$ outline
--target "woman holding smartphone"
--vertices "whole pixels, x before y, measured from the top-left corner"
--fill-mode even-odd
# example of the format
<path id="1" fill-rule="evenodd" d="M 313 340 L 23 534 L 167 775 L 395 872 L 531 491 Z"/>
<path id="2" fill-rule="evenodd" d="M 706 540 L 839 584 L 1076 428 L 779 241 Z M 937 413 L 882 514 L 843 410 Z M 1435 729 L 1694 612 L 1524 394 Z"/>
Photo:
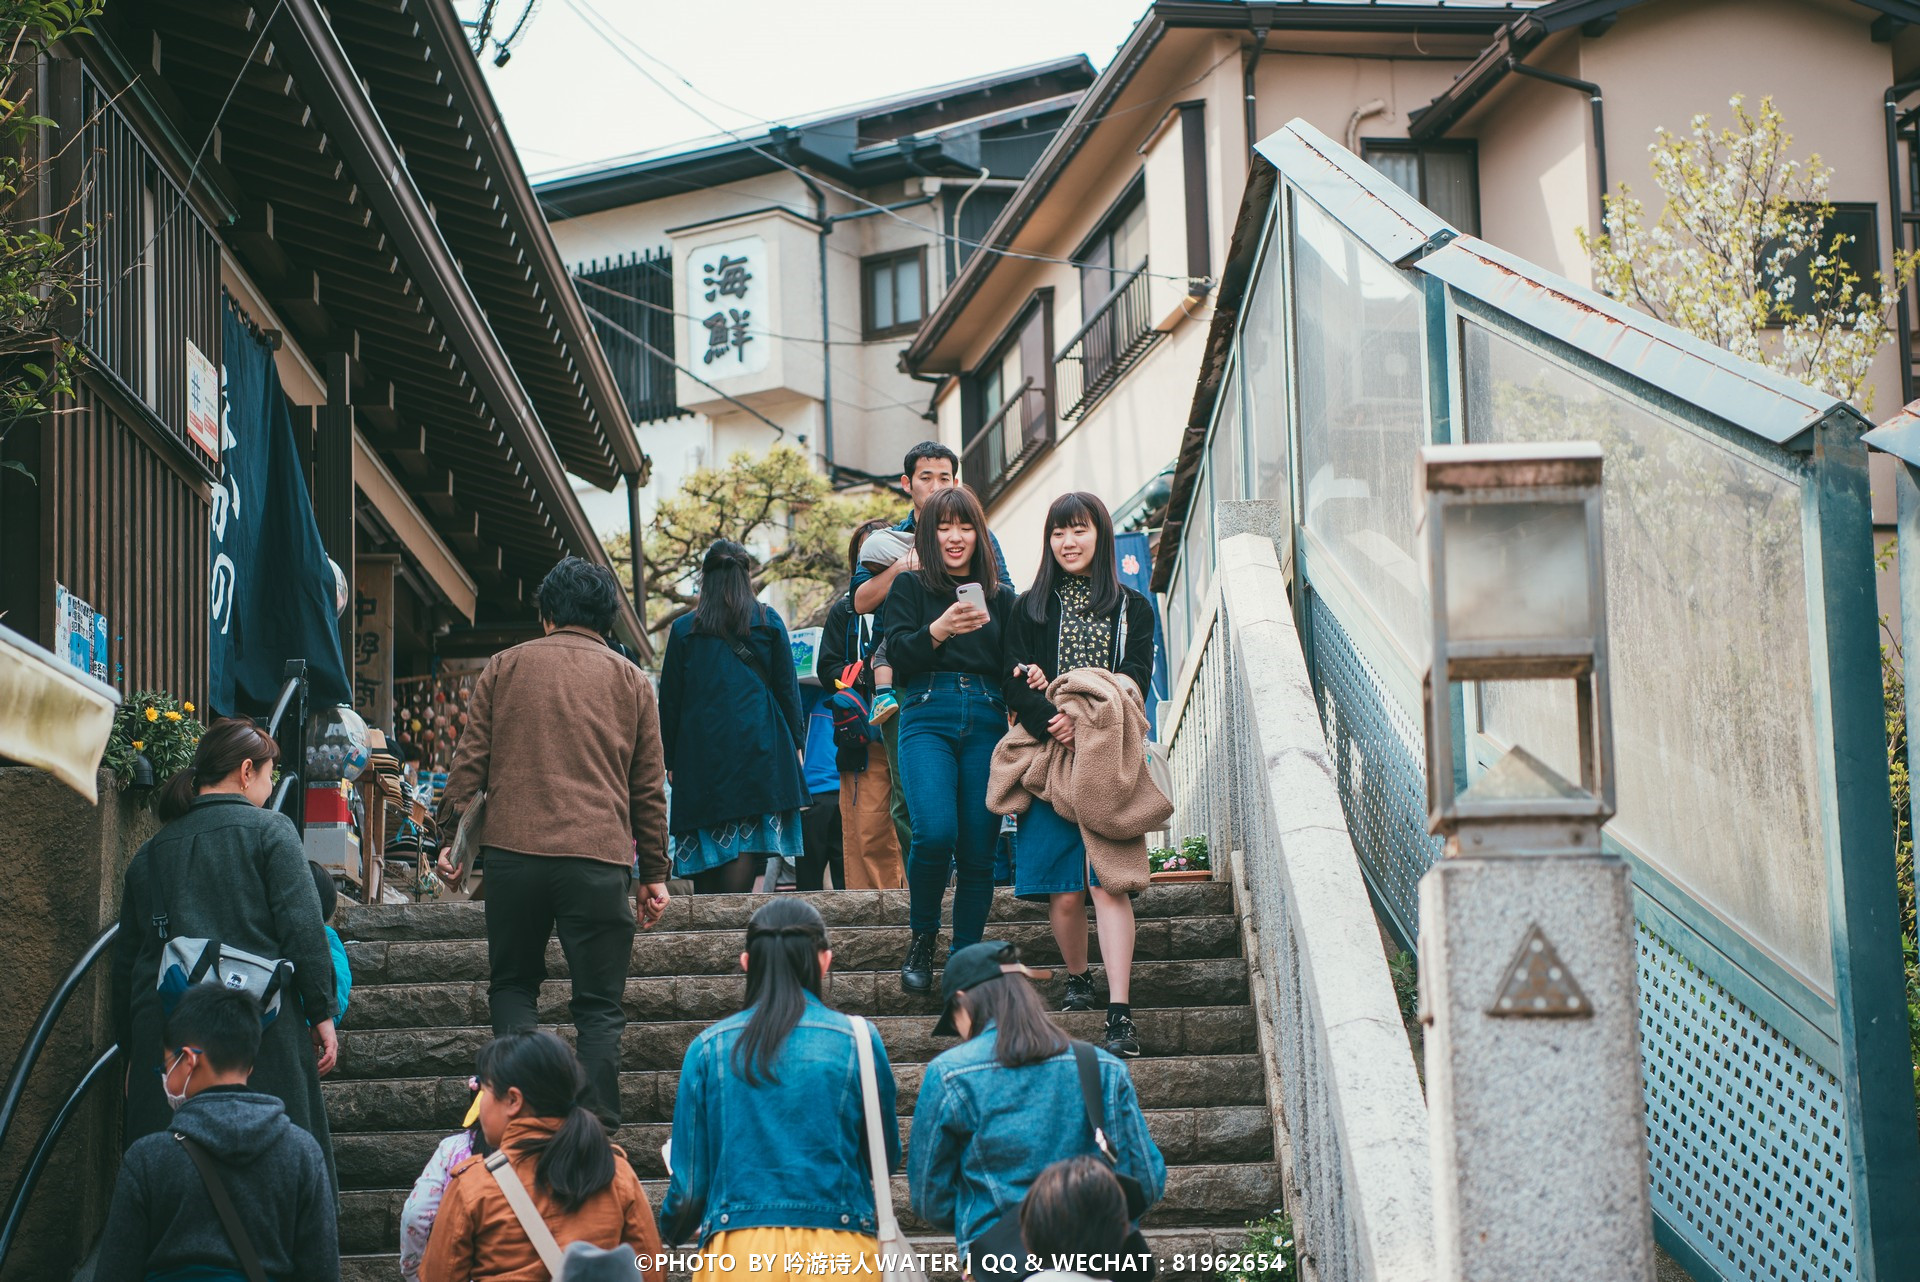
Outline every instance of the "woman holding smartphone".
<path id="1" fill-rule="evenodd" d="M 1143 697 L 1150 684 L 1154 636 L 1153 608 L 1144 596 L 1118 581 L 1112 521 L 1101 499 L 1089 493 L 1067 493 L 1053 502 L 1046 519 L 1046 548 L 1032 586 L 1012 613 L 1007 634 L 1005 695 L 1016 717 L 1035 737 L 1073 744 L 1073 720 L 1047 699 L 1052 679 L 1077 668 L 1100 668 L 1129 679 Z M 1108 989 L 1106 1048 L 1120 1057 L 1138 1057 L 1140 1049 L 1130 1011 L 1130 978 L 1136 929 L 1130 896 L 1105 890 L 1090 873 L 1086 849 L 1079 825 L 1063 820 L 1046 801 L 1036 797 L 1020 819 L 1015 841 L 1015 894 L 1024 900 L 1049 901 L 1051 925 L 1066 968 L 1065 1011 L 1093 1009 L 1095 993 L 1089 960 L 1086 900 L 1092 898 Z"/>
<path id="2" fill-rule="evenodd" d="M 980 940 L 991 904 L 993 859 L 999 824 L 984 804 L 993 750 L 1008 726 L 1002 690 L 1004 628 L 1013 608 L 1013 594 L 1002 588 L 981 505 L 969 488 L 958 486 L 937 491 L 922 503 L 914 532 L 919 569 L 896 577 L 883 608 L 884 630 L 900 704 L 899 754 L 911 825 L 907 863 L 911 941 L 900 975 L 903 989 L 930 993 L 942 902 L 951 869 L 956 872 L 951 947 L 956 950 Z"/>

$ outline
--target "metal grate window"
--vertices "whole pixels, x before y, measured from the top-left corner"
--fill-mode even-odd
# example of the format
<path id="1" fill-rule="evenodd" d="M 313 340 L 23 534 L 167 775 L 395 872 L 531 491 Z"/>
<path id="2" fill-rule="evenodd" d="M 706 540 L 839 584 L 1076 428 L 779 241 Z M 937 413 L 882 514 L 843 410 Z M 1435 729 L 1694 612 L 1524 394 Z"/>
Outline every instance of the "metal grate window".
<path id="1" fill-rule="evenodd" d="M 189 345 L 216 368 L 221 362 L 219 296 L 220 252 L 215 236 L 140 137 L 134 125 L 89 71 L 82 71 L 79 106 L 81 171 L 78 204 L 81 221 L 93 228 L 93 236 L 83 249 L 79 340 L 96 367 L 113 375 L 147 406 L 174 437 L 187 441 Z"/>
<path id="2" fill-rule="evenodd" d="M 672 256 L 668 249 L 591 262 L 575 272 L 581 293 L 632 420 L 637 424 L 680 416 L 675 379 L 675 325 Z"/>

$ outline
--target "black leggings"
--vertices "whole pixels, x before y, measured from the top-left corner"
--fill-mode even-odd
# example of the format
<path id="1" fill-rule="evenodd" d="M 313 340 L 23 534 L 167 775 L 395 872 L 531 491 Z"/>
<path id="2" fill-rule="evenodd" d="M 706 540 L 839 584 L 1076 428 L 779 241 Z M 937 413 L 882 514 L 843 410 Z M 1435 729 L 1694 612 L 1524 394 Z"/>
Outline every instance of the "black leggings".
<path id="1" fill-rule="evenodd" d="M 748 893 L 772 856 L 764 852 L 748 852 L 731 862 L 696 874 L 692 878 L 696 894 L 731 894 Z"/>

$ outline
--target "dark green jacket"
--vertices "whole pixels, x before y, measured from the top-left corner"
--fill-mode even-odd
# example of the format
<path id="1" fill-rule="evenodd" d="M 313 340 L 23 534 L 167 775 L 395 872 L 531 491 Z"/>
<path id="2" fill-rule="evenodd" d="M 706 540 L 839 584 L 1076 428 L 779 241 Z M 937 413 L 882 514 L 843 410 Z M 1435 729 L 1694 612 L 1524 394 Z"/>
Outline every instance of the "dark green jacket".
<path id="1" fill-rule="evenodd" d="M 332 1169 L 330 1139 L 308 1024 L 333 1017 L 331 958 L 316 892 L 299 836 L 286 816 L 257 808 L 238 794 L 201 795 L 189 813 L 167 825 L 138 850 L 127 869 L 114 965 L 114 1010 L 128 1076 L 124 1144 L 169 1126 L 171 1117 L 156 1069 L 161 1066 L 164 1017 L 156 987 L 162 942 L 153 920 L 163 898 L 171 936 L 219 940 L 223 945 L 294 963 L 293 993 L 283 995 L 280 1014 L 265 1030 L 250 1089 L 280 1098 L 291 1121 L 313 1135 Z"/>

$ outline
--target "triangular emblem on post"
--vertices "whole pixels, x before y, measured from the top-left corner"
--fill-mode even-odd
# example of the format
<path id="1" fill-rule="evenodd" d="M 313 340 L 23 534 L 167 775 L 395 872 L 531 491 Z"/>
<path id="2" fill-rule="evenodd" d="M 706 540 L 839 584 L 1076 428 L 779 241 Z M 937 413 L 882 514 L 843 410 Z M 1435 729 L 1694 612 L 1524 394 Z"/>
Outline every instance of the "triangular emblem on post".
<path id="1" fill-rule="evenodd" d="M 1495 1016 L 1537 1017 L 1591 1017 L 1594 1008 L 1540 928 L 1536 923 L 1531 926 L 1504 975 L 1488 1014 Z"/>

